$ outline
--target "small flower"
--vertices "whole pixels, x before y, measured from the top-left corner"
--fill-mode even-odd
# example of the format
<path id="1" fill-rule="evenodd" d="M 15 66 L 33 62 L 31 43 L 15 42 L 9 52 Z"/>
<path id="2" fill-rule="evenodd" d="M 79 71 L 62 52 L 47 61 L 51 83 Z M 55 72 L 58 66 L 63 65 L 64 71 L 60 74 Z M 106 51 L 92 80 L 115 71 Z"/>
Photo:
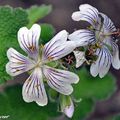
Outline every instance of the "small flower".
<path id="1" fill-rule="evenodd" d="M 39 39 L 41 31 L 40 25 L 34 24 L 30 30 L 29 30 L 25 27 L 20 28 L 18 32 L 18 41 L 20 45 L 20 46 L 28 55 L 28 57 L 25 56 L 16 51 L 15 49 L 11 48 L 7 51 L 7 55 L 9 60 L 8 64 L 6 66 L 6 72 L 12 76 L 16 76 L 27 71 L 31 71 L 31 75 L 29 77 L 25 82 L 23 86 L 22 91 L 23 98 L 26 102 L 30 102 L 35 101 L 38 105 L 42 106 L 46 105 L 48 101 L 46 93 L 44 84 L 43 82 L 45 81 L 52 88 L 58 92 L 65 95 L 69 95 L 72 93 L 73 89 L 71 85 L 72 83 L 76 83 L 79 81 L 79 77 L 75 74 L 71 72 L 63 70 L 56 69 L 46 65 L 51 61 L 55 61 L 65 56 L 74 50 L 75 46 L 73 42 L 74 41 L 67 41 L 68 33 L 64 30 L 60 32 L 54 37 L 44 46 L 39 47 Z"/>
<path id="2" fill-rule="evenodd" d="M 60 95 L 60 108 L 61 112 L 63 112 L 67 117 L 72 118 L 74 111 L 74 105 L 72 100 L 70 96 L 66 96 L 62 95 L 61 97 Z"/>
<path id="3" fill-rule="evenodd" d="M 115 38 L 116 35 L 120 36 L 120 32 L 118 32 L 112 21 L 104 14 L 100 12 L 95 8 L 90 5 L 86 4 L 84 4 L 79 6 L 80 11 L 74 12 L 72 15 L 72 19 L 75 21 L 85 21 L 89 23 L 90 23 L 91 26 L 86 29 L 84 29 L 78 30 L 69 35 L 69 39 L 76 42 L 76 46 L 79 47 L 80 47 L 84 46 L 87 51 L 89 51 L 89 54 L 87 55 L 92 55 L 95 59 L 91 64 L 90 71 L 92 75 L 92 76 L 96 77 L 99 73 L 100 78 L 104 77 L 106 75 L 110 68 L 111 64 L 116 69 L 120 69 L 119 51 L 117 43 L 117 38 Z M 76 63 L 78 68 L 78 64 L 82 65 L 80 63 Z M 75 53 L 75 56 L 79 55 Z M 78 61 L 76 62 L 80 62 L 80 60 L 76 60 Z M 77 59 L 81 58 L 79 57 L 77 57 Z M 97 60 L 96 57 L 96 55 L 97 56 Z M 83 61 L 84 62 L 85 58 Z"/>
<path id="4" fill-rule="evenodd" d="M 70 64 L 69 65 L 73 63 L 73 61 L 74 57 L 69 55 L 65 58 L 65 61 L 68 63 L 66 64 Z"/>

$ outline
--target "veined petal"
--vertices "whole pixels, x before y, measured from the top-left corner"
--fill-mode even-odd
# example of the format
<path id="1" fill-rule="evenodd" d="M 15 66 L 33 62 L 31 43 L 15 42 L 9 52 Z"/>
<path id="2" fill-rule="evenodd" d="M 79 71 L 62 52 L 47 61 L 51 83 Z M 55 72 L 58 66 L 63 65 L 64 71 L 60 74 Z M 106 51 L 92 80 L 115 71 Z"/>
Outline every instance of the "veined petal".
<path id="1" fill-rule="evenodd" d="M 74 54 L 76 59 L 76 68 L 80 67 L 86 60 L 85 57 L 85 52 L 81 51 L 73 51 Z"/>
<path id="2" fill-rule="evenodd" d="M 81 10 L 76 12 L 75 11 L 72 15 L 72 19 L 75 21 L 78 21 L 82 20 L 90 23 L 91 25 L 95 27 L 96 25 L 99 21 L 98 11 L 95 7 L 91 7 L 93 6 L 86 4 L 82 4 L 84 5 L 80 5 L 79 9 Z"/>
<path id="3" fill-rule="evenodd" d="M 85 46 L 89 44 L 95 43 L 96 41 L 95 37 L 95 33 L 94 32 L 89 30 L 81 29 L 82 30 L 78 30 L 74 32 L 68 36 L 68 39 L 75 42 L 76 46 L 76 47 Z"/>
<path id="4" fill-rule="evenodd" d="M 113 42 L 112 45 L 113 51 L 112 55 L 113 57 L 112 62 L 112 66 L 116 69 L 120 69 L 120 64 L 119 53 L 119 49 L 117 44 Z"/>
<path id="5" fill-rule="evenodd" d="M 50 87 L 62 94 L 66 95 L 70 95 L 73 91 L 73 89 L 71 85 L 73 83 L 78 83 L 79 79 L 79 77 L 75 74 L 71 72 L 63 70 L 56 69 L 46 66 L 44 66 L 43 71 L 44 74 L 47 79 L 47 82 Z"/>
<path id="6" fill-rule="evenodd" d="M 38 105 L 43 106 L 47 105 L 48 101 L 46 93 L 44 86 L 43 81 L 42 73 L 40 68 L 35 68 L 35 69 L 28 79 L 26 80 L 23 86 L 22 92 L 23 98 L 25 102 L 31 102 L 35 101 Z"/>
<path id="7" fill-rule="evenodd" d="M 114 24 L 109 17 L 102 13 L 99 14 L 103 17 L 104 20 L 103 25 L 104 33 L 116 32 L 115 31 L 117 30 Z"/>
<path id="8" fill-rule="evenodd" d="M 7 52 L 7 56 L 9 60 L 9 61 L 6 66 L 6 72 L 12 76 L 16 76 L 29 70 L 33 68 L 34 66 L 34 61 L 31 60 L 18 52 L 14 49 L 12 48 L 10 48 Z"/>
<path id="9" fill-rule="evenodd" d="M 99 65 L 98 65 L 100 58 L 101 53 L 100 49 L 97 49 L 96 54 L 97 56 L 98 54 L 98 58 L 97 61 L 96 61 L 92 64 L 90 68 L 90 72 L 93 77 L 96 77 L 99 73 Z"/>
<path id="10" fill-rule="evenodd" d="M 83 4 L 79 6 L 79 10 L 83 11 L 87 9 L 96 9 L 98 11 L 96 8 L 88 4 Z"/>
<path id="11" fill-rule="evenodd" d="M 103 78 L 108 72 L 110 68 L 112 60 L 112 56 L 108 48 L 103 48 L 102 50 L 102 54 L 103 54 L 101 59 L 100 62 L 100 69 L 99 74 L 100 78 Z"/>
<path id="12" fill-rule="evenodd" d="M 52 60 L 56 60 L 61 58 L 72 52 L 75 48 L 76 47 L 74 42 L 72 41 L 67 41 L 68 33 L 64 30 L 60 32 L 52 39 L 46 44 L 45 45 L 43 51 L 43 58 L 42 56 L 43 61 Z"/>
<path id="13" fill-rule="evenodd" d="M 109 49 L 108 50 L 105 46 L 104 48 L 100 49 L 97 50 L 96 54 L 98 57 L 97 61 L 91 65 L 90 70 L 90 71 L 93 77 L 94 76 L 95 78 L 99 73 L 99 77 L 102 78 L 107 74 L 110 68 L 111 63 L 112 61 L 112 57 L 110 52 Z"/>
<path id="14" fill-rule="evenodd" d="M 41 29 L 41 27 L 39 25 L 35 24 L 30 28 L 32 29 L 29 30 L 25 27 L 20 28 L 20 30 L 18 32 L 18 39 L 20 46 L 28 55 L 34 59 L 37 59 L 38 56 L 39 46 L 38 47 L 39 40 Z"/>

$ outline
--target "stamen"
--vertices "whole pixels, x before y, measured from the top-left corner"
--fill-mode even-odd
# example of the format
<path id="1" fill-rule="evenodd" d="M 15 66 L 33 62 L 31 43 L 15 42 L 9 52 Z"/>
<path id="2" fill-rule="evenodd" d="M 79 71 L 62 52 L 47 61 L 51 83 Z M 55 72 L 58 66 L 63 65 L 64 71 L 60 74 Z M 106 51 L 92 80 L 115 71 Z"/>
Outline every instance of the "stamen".
<path id="1" fill-rule="evenodd" d="M 35 86 L 37 88 L 41 85 L 39 84 Z"/>
<path id="2" fill-rule="evenodd" d="M 44 48 L 44 46 L 45 45 L 41 44 L 41 48 Z"/>
<path id="3" fill-rule="evenodd" d="M 54 57 L 50 56 L 48 58 L 49 62 L 51 59 L 52 61 Z"/>
<path id="4" fill-rule="evenodd" d="M 29 46 L 28 48 L 33 52 L 35 50 L 35 46 Z"/>
<path id="5" fill-rule="evenodd" d="M 112 33 L 105 34 L 105 36 L 116 35 L 117 35 L 118 38 L 120 35 L 120 29 L 118 29 L 118 30 Z"/>
<path id="6" fill-rule="evenodd" d="M 94 54 L 96 50 L 97 49 L 92 46 L 91 45 L 88 49 L 88 51 L 87 51 L 89 56 Z"/>
<path id="7" fill-rule="evenodd" d="M 24 64 L 25 62 L 20 61 L 18 62 L 16 63 L 18 64 Z"/>
<path id="8" fill-rule="evenodd" d="M 17 69 L 16 70 L 14 73 L 19 72 L 21 70 Z"/>

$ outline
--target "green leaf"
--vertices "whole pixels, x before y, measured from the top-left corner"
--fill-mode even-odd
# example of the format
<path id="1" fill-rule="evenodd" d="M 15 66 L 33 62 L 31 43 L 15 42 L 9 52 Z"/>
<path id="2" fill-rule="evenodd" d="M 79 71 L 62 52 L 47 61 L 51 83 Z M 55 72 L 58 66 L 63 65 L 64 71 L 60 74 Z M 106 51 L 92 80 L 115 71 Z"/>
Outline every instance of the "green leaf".
<path id="1" fill-rule="evenodd" d="M 111 120 L 120 120 L 120 114 L 115 114 L 112 118 Z"/>
<path id="2" fill-rule="evenodd" d="M 80 78 L 80 82 L 76 85 L 75 85 L 74 89 L 74 93 L 73 94 L 77 99 L 82 98 L 82 99 L 87 98 L 92 98 L 90 97 L 97 99 L 104 99 L 112 94 L 116 89 L 116 81 L 114 77 L 110 74 L 107 75 L 103 78 L 102 79 L 98 77 L 93 77 L 89 74 L 89 70 L 88 72 L 85 68 L 80 69 L 82 70 L 78 70 L 78 72 L 77 72 Z"/>
<path id="3" fill-rule="evenodd" d="M 49 120 L 49 118 L 52 118 L 60 115 L 61 114 L 57 112 L 57 105 L 54 103 L 50 103 L 46 106 L 42 107 L 38 106 L 37 104 L 32 102 L 33 103 L 28 103 L 24 102 L 21 94 L 22 94 L 21 88 L 22 90 L 21 86 L 17 85 L 18 86 L 13 86 L 6 89 L 4 93 L 0 93 L 0 116 L 5 115 L 9 115 L 9 118 L 6 120 Z"/>
<path id="4" fill-rule="evenodd" d="M 72 118 L 72 120 L 83 120 L 88 116 L 86 115 L 90 115 L 88 114 L 93 110 L 94 104 L 94 102 L 90 99 L 83 99 L 81 102 L 76 105 L 74 114 Z"/>
<path id="5" fill-rule="evenodd" d="M 24 26 L 28 24 L 28 16 L 27 14 L 23 9 L 19 8 L 14 9 L 11 7 L 7 6 L 3 7 L 1 5 L 0 10 L 0 84 L 10 79 L 10 76 L 6 73 L 5 66 L 8 61 L 7 56 L 6 58 L 6 54 L 7 50 L 11 47 L 15 47 L 13 48 L 19 49 L 19 47 L 17 39 L 17 32 L 19 29 L 19 28 Z"/>
<path id="6" fill-rule="evenodd" d="M 32 7 L 27 9 L 27 10 L 29 21 L 28 27 L 31 27 L 33 23 L 34 23 L 41 19 L 47 15 L 52 11 L 52 6 L 50 5 L 42 5 L 40 6 L 32 6 Z"/>
<path id="7" fill-rule="evenodd" d="M 55 30 L 53 26 L 50 24 L 44 23 L 46 24 L 40 24 L 41 28 L 41 43 L 44 44 L 48 42 L 53 36 L 55 34 Z"/>

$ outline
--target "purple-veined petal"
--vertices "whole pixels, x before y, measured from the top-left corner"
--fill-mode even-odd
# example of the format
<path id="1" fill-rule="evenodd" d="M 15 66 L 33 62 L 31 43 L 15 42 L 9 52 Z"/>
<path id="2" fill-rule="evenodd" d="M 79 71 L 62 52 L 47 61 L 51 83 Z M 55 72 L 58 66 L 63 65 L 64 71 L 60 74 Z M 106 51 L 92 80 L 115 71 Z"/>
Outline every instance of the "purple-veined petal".
<path id="1" fill-rule="evenodd" d="M 66 95 L 70 95 L 73 91 L 73 89 L 71 85 L 73 83 L 78 83 L 79 79 L 79 77 L 75 74 L 71 72 L 63 70 L 56 69 L 46 66 L 44 66 L 43 71 L 44 74 L 47 79 L 47 82 L 50 87 L 62 94 Z"/>
<path id="2" fill-rule="evenodd" d="M 103 25 L 104 33 L 111 33 L 116 31 L 117 30 L 114 24 L 109 17 L 102 13 L 99 14 L 103 17 L 104 20 Z"/>
<path id="3" fill-rule="evenodd" d="M 96 41 L 95 37 L 95 33 L 94 32 L 89 30 L 81 29 L 82 30 L 78 30 L 74 32 L 68 36 L 68 39 L 75 42 L 76 46 L 76 47 L 85 46 L 89 44 L 95 43 Z"/>
<path id="4" fill-rule="evenodd" d="M 93 6 L 86 4 L 82 4 L 84 5 L 80 5 L 79 9 L 81 10 L 76 12 L 75 11 L 72 15 L 72 19 L 75 21 L 78 21 L 82 20 L 88 22 L 93 26 L 95 27 L 99 21 L 99 17 L 98 14 L 99 14 L 98 10 L 94 7 L 91 7 Z"/>
<path id="5" fill-rule="evenodd" d="M 99 74 L 99 65 L 98 64 L 100 57 L 101 53 L 99 48 L 98 50 L 97 48 L 96 55 L 98 55 L 98 57 L 97 61 L 96 61 L 91 65 L 90 70 L 91 75 L 95 77 Z"/>
<path id="6" fill-rule="evenodd" d="M 9 60 L 9 61 L 6 66 L 6 72 L 12 76 L 16 76 L 29 70 L 33 68 L 34 66 L 34 61 L 31 60 L 18 52 L 14 49 L 13 48 L 9 48 L 9 50 L 7 52 L 7 56 Z"/>
<path id="7" fill-rule="evenodd" d="M 112 60 L 112 56 L 108 48 L 103 48 L 102 51 L 103 52 L 102 55 L 103 53 L 100 64 L 100 69 L 99 74 L 100 78 L 103 78 L 108 72 L 110 68 Z"/>
<path id="8" fill-rule="evenodd" d="M 74 53 L 76 60 L 76 68 L 80 67 L 86 60 L 85 57 L 85 52 L 81 51 L 76 51 L 78 50 L 72 52 Z"/>
<path id="9" fill-rule="evenodd" d="M 43 61 L 54 60 L 60 59 L 61 58 L 72 52 L 75 48 L 76 47 L 74 42 L 72 41 L 67 41 L 68 34 L 67 31 L 64 30 L 60 32 L 52 39 L 46 44 L 45 45 L 43 49 L 43 58 L 42 56 Z"/>
<path id="10" fill-rule="evenodd" d="M 112 62 L 112 66 L 116 69 L 120 69 L 120 64 L 119 53 L 119 49 L 117 44 L 113 42 L 112 45 L 113 51 L 112 55 L 113 57 Z"/>
<path id="11" fill-rule="evenodd" d="M 105 47 L 104 47 L 100 49 L 97 49 L 96 54 L 98 57 L 98 58 L 95 63 L 92 64 L 90 68 L 90 71 L 93 77 L 94 76 L 95 78 L 99 73 L 99 77 L 102 78 L 107 74 L 110 68 L 111 63 L 112 61 L 112 57 L 110 52 L 109 49 L 108 49 Z"/>
<path id="12" fill-rule="evenodd" d="M 34 59 L 37 59 L 38 56 L 39 46 L 38 47 L 39 40 L 41 29 L 41 27 L 39 25 L 35 24 L 30 28 L 32 29 L 29 30 L 25 27 L 20 28 L 20 30 L 18 32 L 18 39 L 20 46 L 28 55 Z"/>
<path id="13" fill-rule="evenodd" d="M 25 82 L 23 86 L 22 92 L 23 98 L 25 102 L 31 102 L 35 101 L 38 105 L 43 106 L 47 105 L 48 101 L 45 89 L 43 82 L 43 80 L 42 73 L 40 68 L 35 68 L 35 70 L 33 72 Z"/>

